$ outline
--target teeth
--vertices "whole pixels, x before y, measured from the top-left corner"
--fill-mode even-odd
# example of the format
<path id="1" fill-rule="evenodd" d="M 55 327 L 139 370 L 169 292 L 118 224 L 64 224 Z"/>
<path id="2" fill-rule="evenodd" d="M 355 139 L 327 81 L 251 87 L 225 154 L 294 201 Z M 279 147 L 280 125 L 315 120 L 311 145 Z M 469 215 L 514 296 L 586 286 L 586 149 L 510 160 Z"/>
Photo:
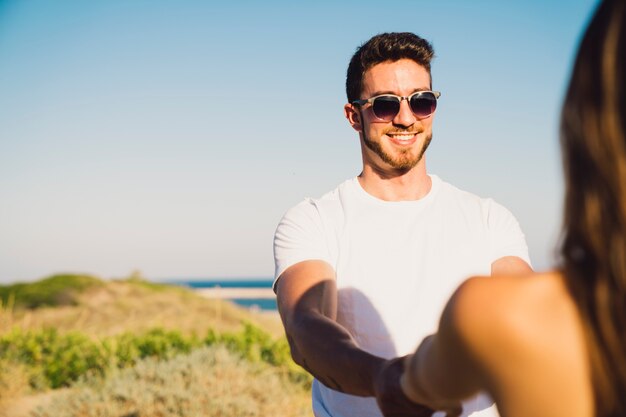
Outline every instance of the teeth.
<path id="1" fill-rule="evenodd" d="M 414 135 L 415 134 L 388 134 L 395 139 L 400 140 L 407 140 L 411 139 Z"/>

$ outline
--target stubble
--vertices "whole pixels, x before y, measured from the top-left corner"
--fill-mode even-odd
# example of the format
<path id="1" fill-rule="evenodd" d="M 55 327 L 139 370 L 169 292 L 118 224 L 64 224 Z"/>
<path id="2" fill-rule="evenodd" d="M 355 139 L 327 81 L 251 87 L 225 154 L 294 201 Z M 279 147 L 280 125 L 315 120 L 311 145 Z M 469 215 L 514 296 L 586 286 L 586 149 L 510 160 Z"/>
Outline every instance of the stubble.
<path id="1" fill-rule="evenodd" d="M 425 137 L 421 148 L 416 155 L 412 154 L 412 149 L 410 148 L 400 150 L 393 155 L 385 151 L 379 142 L 371 140 L 363 130 L 363 139 L 366 146 L 383 160 L 387 164 L 393 168 L 398 170 L 407 171 L 413 168 L 420 162 L 432 139 L 432 132 Z"/>

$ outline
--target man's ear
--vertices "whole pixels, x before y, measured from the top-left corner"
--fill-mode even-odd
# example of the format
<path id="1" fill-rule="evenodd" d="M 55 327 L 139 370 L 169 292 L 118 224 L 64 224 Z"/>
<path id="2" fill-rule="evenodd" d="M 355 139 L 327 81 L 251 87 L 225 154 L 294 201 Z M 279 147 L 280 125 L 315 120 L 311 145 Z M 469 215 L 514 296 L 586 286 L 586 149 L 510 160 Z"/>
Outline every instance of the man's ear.
<path id="1" fill-rule="evenodd" d="M 362 121 L 361 114 L 353 104 L 349 103 L 344 106 L 344 114 L 347 119 L 354 130 L 358 132 L 362 132 Z"/>

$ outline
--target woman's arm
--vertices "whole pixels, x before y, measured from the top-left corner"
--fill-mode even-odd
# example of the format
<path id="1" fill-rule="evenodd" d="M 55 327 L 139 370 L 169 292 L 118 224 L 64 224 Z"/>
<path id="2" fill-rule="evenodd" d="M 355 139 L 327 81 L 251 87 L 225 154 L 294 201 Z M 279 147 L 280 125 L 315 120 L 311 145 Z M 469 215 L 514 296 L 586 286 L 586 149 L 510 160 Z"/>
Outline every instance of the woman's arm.
<path id="1" fill-rule="evenodd" d="M 480 290 L 480 282 L 470 279 L 460 286 L 449 301 L 442 315 L 437 333 L 424 339 L 414 354 L 406 358 L 405 371 L 401 378 L 401 386 L 404 392 L 411 400 L 434 409 L 449 411 L 449 415 L 455 415 L 453 411 L 459 410 L 461 401 L 479 392 L 485 385 L 484 374 L 474 354 L 473 340 L 482 332 L 480 318 L 485 313 L 482 304 L 484 296 Z"/>

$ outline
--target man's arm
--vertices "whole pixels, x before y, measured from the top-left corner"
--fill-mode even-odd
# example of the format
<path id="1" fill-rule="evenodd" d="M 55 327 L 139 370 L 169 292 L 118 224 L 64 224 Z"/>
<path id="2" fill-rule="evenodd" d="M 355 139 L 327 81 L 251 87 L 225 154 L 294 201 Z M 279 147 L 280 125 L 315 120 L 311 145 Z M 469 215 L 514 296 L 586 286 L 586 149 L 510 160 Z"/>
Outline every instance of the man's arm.
<path id="1" fill-rule="evenodd" d="M 399 358 L 388 360 L 373 355 L 359 348 L 356 342 L 347 330 L 336 321 L 337 313 L 337 291 L 335 281 L 335 273 L 331 266 L 324 261 L 310 260 L 295 264 L 282 273 L 277 283 L 278 308 L 284 325 L 294 361 L 307 370 L 326 386 L 344 393 L 361 396 L 377 396 L 382 411 L 388 416 L 431 416 L 432 410 L 413 403 L 403 393 L 399 384 L 399 377 L 403 370 L 403 361 Z"/>
<path id="2" fill-rule="evenodd" d="M 285 329 L 294 361 L 308 371 L 325 385 L 338 391 L 361 396 L 374 396 L 373 377 L 382 367 L 384 360 L 360 349 L 348 331 L 336 322 L 337 308 L 337 293 L 334 270 L 325 261 L 310 260 L 295 264 L 286 270 L 280 277 L 277 283 L 277 293 L 278 307 Z"/>

